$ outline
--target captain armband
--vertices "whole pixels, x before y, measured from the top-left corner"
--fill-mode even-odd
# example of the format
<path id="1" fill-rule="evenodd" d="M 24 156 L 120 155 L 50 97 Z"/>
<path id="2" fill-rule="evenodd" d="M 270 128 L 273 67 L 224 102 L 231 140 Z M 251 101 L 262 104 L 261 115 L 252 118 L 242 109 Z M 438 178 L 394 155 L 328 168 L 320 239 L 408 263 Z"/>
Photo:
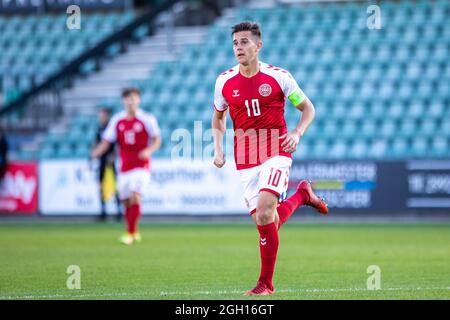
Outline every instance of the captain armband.
<path id="1" fill-rule="evenodd" d="M 288 96 L 288 98 L 293 105 L 297 107 L 299 105 L 303 102 L 306 97 L 304 93 L 300 89 L 296 89 L 292 94 Z"/>

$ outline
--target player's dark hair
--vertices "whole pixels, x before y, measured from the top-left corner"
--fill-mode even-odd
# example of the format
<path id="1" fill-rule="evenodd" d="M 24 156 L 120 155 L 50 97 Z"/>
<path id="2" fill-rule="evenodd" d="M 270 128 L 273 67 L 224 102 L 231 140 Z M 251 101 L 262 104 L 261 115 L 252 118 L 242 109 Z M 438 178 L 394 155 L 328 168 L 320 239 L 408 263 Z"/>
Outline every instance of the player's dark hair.
<path id="1" fill-rule="evenodd" d="M 122 90 L 122 97 L 124 98 L 129 96 L 134 93 L 138 95 L 140 95 L 140 90 L 138 88 L 132 87 L 128 87 L 130 88 L 126 88 Z"/>
<path id="2" fill-rule="evenodd" d="M 246 31 L 251 31 L 252 35 L 253 35 L 261 39 L 262 36 L 261 29 L 258 23 L 250 21 L 245 21 L 237 24 L 232 27 L 232 35 L 237 32 Z"/>

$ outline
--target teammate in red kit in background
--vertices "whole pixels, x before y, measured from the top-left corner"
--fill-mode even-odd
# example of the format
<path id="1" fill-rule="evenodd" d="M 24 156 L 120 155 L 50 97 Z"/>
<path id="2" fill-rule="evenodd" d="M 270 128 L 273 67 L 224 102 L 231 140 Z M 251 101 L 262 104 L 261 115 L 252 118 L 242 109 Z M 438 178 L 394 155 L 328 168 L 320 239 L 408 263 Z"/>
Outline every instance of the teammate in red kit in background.
<path id="1" fill-rule="evenodd" d="M 160 130 L 157 122 L 154 116 L 139 110 L 140 98 L 140 93 L 138 89 L 134 88 L 123 89 L 122 95 L 123 101 L 126 110 L 119 113 L 113 116 L 103 134 L 101 143 L 92 152 L 92 157 L 97 158 L 107 151 L 111 143 L 117 142 L 119 146 L 120 164 L 120 168 L 117 181 L 119 196 L 125 207 L 125 215 L 127 223 L 127 233 L 121 238 L 121 242 L 131 246 L 135 241 L 139 242 L 141 238 L 137 228 L 141 212 L 140 204 L 142 191 L 150 181 L 150 161 L 151 155 L 161 146 Z"/>
<path id="2" fill-rule="evenodd" d="M 225 164 L 222 142 L 226 127 L 226 114 L 228 110 L 234 126 L 234 157 L 244 188 L 244 197 L 250 213 L 256 223 L 260 236 L 261 273 L 256 286 L 245 295 L 268 295 L 274 293 L 273 276 L 279 243 L 278 230 L 300 205 L 310 205 L 322 214 L 328 214 L 327 204 L 315 195 L 309 182 L 305 180 L 300 182 L 295 193 L 287 199 L 282 201 L 286 193 L 292 158 L 291 154 L 295 151 L 300 139 L 305 133 L 315 116 L 314 106 L 305 95 L 289 72 L 259 61 L 258 54 L 262 47 L 261 32 L 258 24 L 251 22 L 242 22 L 232 28 L 234 54 L 239 64 L 218 76 L 216 81 L 214 99 L 215 110 L 211 121 L 214 134 L 215 154 L 214 164 L 220 168 Z M 284 116 L 284 108 L 286 96 L 302 114 L 297 127 L 288 133 Z"/>

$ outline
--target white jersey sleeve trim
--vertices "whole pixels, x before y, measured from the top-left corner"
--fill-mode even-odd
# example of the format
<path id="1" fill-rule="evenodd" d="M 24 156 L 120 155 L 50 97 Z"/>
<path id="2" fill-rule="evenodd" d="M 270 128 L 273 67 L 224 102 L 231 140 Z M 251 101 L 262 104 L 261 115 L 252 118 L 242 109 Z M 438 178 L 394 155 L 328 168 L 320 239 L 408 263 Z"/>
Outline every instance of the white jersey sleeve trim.
<path id="1" fill-rule="evenodd" d="M 117 125 L 119 121 L 125 117 L 125 112 L 121 112 L 116 114 L 115 114 L 110 120 L 105 130 L 102 135 L 102 139 L 112 143 L 116 142 L 117 138 Z"/>
<path id="2" fill-rule="evenodd" d="M 294 92 L 297 99 L 290 101 L 299 101 L 298 96 L 306 97 L 300 88 L 297 82 L 291 74 L 287 71 L 278 67 L 269 65 L 265 63 L 261 63 L 261 72 L 262 72 L 272 77 L 277 81 L 281 88 L 285 97 L 290 97 Z"/>
<path id="3" fill-rule="evenodd" d="M 155 116 L 149 113 L 146 113 L 142 111 L 138 111 L 137 116 L 139 120 L 141 120 L 144 124 L 145 128 L 148 133 L 150 137 L 159 137 L 161 134 L 160 128 L 158 124 L 157 120 Z"/>
<path id="4" fill-rule="evenodd" d="M 228 108 L 229 104 L 228 103 L 223 95 L 223 89 L 227 81 L 238 74 L 239 70 L 239 66 L 237 65 L 231 69 L 221 74 L 217 77 L 215 85 L 214 98 L 214 106 L 216 110 L 220 111 L 224 111 Z"/>

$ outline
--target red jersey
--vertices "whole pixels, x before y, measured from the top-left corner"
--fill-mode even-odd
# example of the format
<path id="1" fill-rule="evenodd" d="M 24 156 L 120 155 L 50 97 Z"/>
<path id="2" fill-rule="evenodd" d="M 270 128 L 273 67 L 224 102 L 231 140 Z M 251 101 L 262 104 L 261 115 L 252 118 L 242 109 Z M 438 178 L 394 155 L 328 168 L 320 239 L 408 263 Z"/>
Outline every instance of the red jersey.
<path id="1" fill-rule="evenodd" d="M 278 155 L 291 157 L 290 153 L 285 152 L 281 146 L 284 139 L 278 138 L 287 133 L 287 129 L 284 114 L 284 107 L 287 96 L 296 106 L 302 102 L 305 96 L 290 73 L 285 70 L 260 62 L 260 69 L 257 74 L 249 78 L 242 75 L 239 71 L 239 65 L 221 74 L 216 80 L 214 100 L 214 106 L 219 111 L 224 111 L 229 108 L 230 116 L 232 120 L 234 129 L 234 155 L 236 166 L 238 170 L 254 167 L 264 163 L 267 159 Z"/>
<path id="2" fill-rule="evenodd" d="M 104 132 L 102 138 L 111 143 L 117 142 L 119 146 L 120 164 L 120 171 L 125 172 L 137 168 L 149 168 L 150 164 L 150 160 L 145 160 L 139 159 L 139 153 L 148 146 L 153 138 L 160 136 L 160 130 L 156 118 L 152 115 L 139 110 L 138 110 L 134 118 L 128 119 L 125 111 L 119 113 L 113 116 L 109 122 L 107 127 Z"/>

